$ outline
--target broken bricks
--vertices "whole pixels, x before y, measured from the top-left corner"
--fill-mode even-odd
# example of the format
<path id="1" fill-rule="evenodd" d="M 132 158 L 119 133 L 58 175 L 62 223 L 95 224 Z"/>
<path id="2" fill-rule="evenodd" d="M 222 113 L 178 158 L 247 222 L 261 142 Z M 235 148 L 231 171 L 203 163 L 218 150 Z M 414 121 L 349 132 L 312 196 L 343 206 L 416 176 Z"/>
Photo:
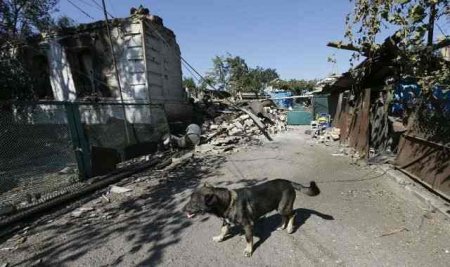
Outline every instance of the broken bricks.
<path id="1" fill-rule="evenodd" d="M 258 140 L 258 137 L 265 132 L 269 134 L 274 134 L 287 130 L 286 111 L 266 106 L 264 108 L 264 116 L 261 112 L 258 116 L 248 110 L 244 108 L 236 108 L 229 110 L 221 111 L 217 111 L 218 116 L 204 122 L 201 128 L 204 130 L 203 139 L 203 145 L 208 144 L 213 145 L 203 149 L 197 149 L 197 151 L 208 152 L 215 150 L 219 152 L 227 151 L 231 150 L 239 145 L 244 145 L 249 144 L 249 140 Z M 226 148 L 223 146 L 229 146 Z"/>

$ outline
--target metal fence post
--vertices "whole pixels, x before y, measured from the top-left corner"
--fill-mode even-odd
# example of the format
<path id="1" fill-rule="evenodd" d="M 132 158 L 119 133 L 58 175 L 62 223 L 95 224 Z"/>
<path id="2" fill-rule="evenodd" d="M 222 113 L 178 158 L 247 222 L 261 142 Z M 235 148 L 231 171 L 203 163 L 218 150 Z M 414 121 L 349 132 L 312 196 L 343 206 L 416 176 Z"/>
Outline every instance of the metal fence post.
<path id="1" fill-rule="evenodd" d="M 84 179 L 88 178 L 92 176 L 92 172 L 90 156 L 90 147 L 84 131 L 82 126 L 80 113 L 79 109 L 79 105 L 75 103 L 65 102 L 64 107 L 65 105 L 66 114 L 74 151 L 76 158 L 80 176 Z"/>

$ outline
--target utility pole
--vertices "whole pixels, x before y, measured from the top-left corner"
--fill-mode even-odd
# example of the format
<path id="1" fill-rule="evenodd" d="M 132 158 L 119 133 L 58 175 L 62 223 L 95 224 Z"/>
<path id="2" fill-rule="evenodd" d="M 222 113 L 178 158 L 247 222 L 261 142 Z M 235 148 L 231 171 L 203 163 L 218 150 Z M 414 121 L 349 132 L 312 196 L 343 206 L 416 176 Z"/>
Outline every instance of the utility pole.
<path id="1" fill-rule="evenodd" d="M 106 7 L 105 2 L 106 1 L 102 0 L 102 3 L 104 14 L 106 26 L 107 31 L 109 40 L 110 47 L 115 73 L 116 80 L 118 87 L 122 106 L 124 119 L 125 133 L 128 145 L 130 142 L 130 138 L 128 130 L 128 125 L 126 113 L 126 110 L 123 98 L 122 89 L 119 76 L 115 54 L 113 45 L 112 40 L 107 11 Z"/>
<path id="2" fill-rule="evenodd" d="M 434 3 L 433 2 L 430 6 L 429 22 L 428 27 L 428 31 L 427 46 L 430 46 L 430 48 L 433 44 L 433 37 L 434 25 L 436 14 L 436 4 Z"/>

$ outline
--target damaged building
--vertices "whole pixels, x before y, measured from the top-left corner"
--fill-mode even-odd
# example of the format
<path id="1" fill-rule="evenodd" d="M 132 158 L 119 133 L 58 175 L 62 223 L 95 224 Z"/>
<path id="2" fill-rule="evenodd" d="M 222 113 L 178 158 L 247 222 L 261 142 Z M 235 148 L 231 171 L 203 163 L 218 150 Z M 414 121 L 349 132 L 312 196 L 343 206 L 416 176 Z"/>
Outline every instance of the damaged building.
<path id="1" fill-rule="evenodd" d="M 116 79 L 113 58 L 109 42 L 105 21 L 83 24 L 77 27 L 64 29 L 48 34 L 42 44 L 46 47 L 49 65 L 49 77 L 53 93 L 53 99 L 60 101 L 72 101 L 82 99 L 93 99 L 105 101 L 120 101 L 122 97 L 124 102 L 148 102 L 154 104 L 163 104 L 169 120 L 186 120 L 190 114 L 190 110 L 182 84 L 181 62 L 180 49 L 176 41 L 175 34 L 169 29 L 164 27 L 162 19 L 158 16 L 134 14 L 130 17 L 121 19 L 114 19 L 110 21 L 111 37 L 114 54 L 117 64 L 118 80 Z M 123 89 L 120 93 L 118 82 Z"/>

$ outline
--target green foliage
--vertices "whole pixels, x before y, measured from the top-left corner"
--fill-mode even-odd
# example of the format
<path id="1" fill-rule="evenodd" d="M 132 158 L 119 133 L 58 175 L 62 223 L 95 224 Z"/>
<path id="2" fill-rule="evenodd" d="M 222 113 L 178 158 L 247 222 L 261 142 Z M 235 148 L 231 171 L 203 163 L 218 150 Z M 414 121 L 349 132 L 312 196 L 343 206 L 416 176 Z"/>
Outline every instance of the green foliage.
<path id="1" fill-rule="evenodd" d="M 376 55 L 380 47 L 376 41 L 381 31 L 387 29 L 396 30 L 395 39 L 397 39 L 397 45 L 399 52 L 393 63 L 398 68 L 398 72 L 404 75 L 412 75 L 416 77 L 426 77 L 438 75 L 450 76 L 445 70 L 444 64 L 437 67 L 436 53 L 431 49 L 430 44 L 433 40 L 426 35 L 432 28 L 430 22 L 430 16 L 434 17 L 434 21 L 438 21 L 441 18 L 449 16 L 450 12 L 449 4 L 450 0 L 349 0 L 354 3 L 354 10 L 346 16 L 346 21 L 347 28 L 345 35 L 346 39 L 355 46 L 369 52 L 369 57 Z M 351 60 L 352 65 L 354 60 L 359 58 L 360 54 L 355 52 Z M 435 82 L 445 79 L 437 76 Z M 428 82 L 433 82 L 432 79 Z"/>
<path id="2" fill-rule="evenodd" d="M 60 16 L 56 21 L 55 23 L 57 28 L 68 28 L 77 26 L 77 24 L 72 18 L 65 16 Z"/>
<path id="3" fill-rule="evenodd" d="M 22 46 L 26 44 L 28 39 L 41 31 L 47 30 L 56 25 L 51 16 L 54 11 L 58 0 L 2 0 L 0 3 L 0 100 L 17 98 L 20 99 L 28 99 L 36 96 L 37 83 L 30 73 L 29 66 L 22 62 L 23 51 Z M 68 25 L 73 22 L 67 18 L 60 21 L 61 25 Z M 38 80 L 43 77 L 37 77 Z"/>
<path id="4" fill-rule="evenodd" d="M 193 78 L 191 77 L 183 77 L 183 81 L 182 82 L 183 88 L 194 89 L 197 87 L 195 82 Z"/>
<path id="5" fill-rule="evenodd" d="M 34 33 L 48 29 L 49 26 L 53 25 L 51 14 L 55 9 L 58 0 L 2 0 L 0 3 L 0 19 L 2 23 L 0 25 L 0 34 L 2 39 L 7 38 L 25 38 Z"/>
<path id="6" fill-rule="evenodd" d="M 292 79 L 290 80 L 280 80 L 278 81 L 273 85 L 281 89 L 286 90 L 292 91 L 294 94 L 298 95 L 302 94 L 304 90 L 311 91 L 313 90 L 316 85 L 318 81 L 319 80 L 313 79 L 315 80 L 305 80 L 301 79 L 301 80 Z"/>
<path id="7" fill-rule="evenodd" d="M 33 89 L 32 87 L 33 83 L 28 72 L 22 65 L 18 60 L 10 59 L 0 59 L 0 100 L 19 99 L 28 99 L 32 98 L 33 93 Z"/>
<path id="8" fill-rule="evenodd" d="M 233 56 L 229 54 L 226 56 L 216 56 L 213 60 L 213 67 L 210 72 L 208 72 L 205 78 L 200 87 L 205 89 L 209 84 L 220 90 L 225 90 L 233 94 L 239 92 L 251 92 L 260 93 L 269 83 L 271 81 L 278 78 L 279 76 L 276 70 L 270 68 L 266 69 L 261 67 L 251 68 L 248 66 L 244 59 L 238 56 Z"/>

